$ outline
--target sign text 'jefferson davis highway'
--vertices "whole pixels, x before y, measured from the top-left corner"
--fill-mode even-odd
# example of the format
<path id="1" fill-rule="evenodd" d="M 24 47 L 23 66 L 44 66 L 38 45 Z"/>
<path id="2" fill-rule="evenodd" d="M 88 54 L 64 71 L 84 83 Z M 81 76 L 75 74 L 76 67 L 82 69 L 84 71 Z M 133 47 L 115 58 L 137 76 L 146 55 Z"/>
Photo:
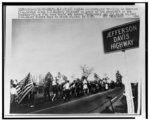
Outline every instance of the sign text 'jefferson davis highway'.
<path id="1" fill-rule="evenodd" d="M 118 26 L 105 30 L 103 32 L 104 49 L 105 53 L 119 50 L 124 50 L 126 49 L 139 47 L 139 25 L 140 21 L 138 21 L 140 20 L 128 23 Z"/>

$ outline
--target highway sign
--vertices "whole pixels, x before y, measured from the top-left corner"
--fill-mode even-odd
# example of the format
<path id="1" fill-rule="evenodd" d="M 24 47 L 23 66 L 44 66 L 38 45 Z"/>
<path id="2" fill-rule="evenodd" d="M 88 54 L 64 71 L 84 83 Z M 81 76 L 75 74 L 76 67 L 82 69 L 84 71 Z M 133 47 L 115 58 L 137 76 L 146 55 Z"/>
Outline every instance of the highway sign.
<path id="1" fill-rule="evenodd" d="M 138 21 L 140 20 L 128 23 L 121 25 L 111 28 L 110 28 L 106 30 L 104 30 L 102 34 L 103 34 L 104 48 L 104 52 L 111 52 L 120 50 L 124 50 L 134 48 L 139 47 L 139 25 L 140 21 Z"/>

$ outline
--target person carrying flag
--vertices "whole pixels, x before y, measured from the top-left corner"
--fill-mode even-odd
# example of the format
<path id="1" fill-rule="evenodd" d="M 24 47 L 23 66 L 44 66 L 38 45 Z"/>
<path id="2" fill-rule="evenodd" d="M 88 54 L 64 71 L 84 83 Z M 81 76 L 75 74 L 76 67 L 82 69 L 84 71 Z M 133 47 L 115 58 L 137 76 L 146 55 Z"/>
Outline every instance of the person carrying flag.
<path id="1" fill-rule="evenodd" d="M 34 107 L 35 105 L 35 95 L 37 94 L 37 90 L 36 83 L 33 83 L 32 89 L 29 94 L 30 94 L 30 105 L 31 103 L 30 107 Z"/>

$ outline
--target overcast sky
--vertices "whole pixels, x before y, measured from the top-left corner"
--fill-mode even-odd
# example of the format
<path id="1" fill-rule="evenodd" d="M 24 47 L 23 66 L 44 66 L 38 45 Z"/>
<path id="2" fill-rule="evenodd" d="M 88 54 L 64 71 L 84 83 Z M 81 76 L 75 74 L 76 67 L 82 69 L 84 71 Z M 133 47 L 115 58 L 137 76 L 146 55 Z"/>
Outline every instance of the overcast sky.
<path id="1" fill-rule="evenodd" d="M 115 80 L 115 73 L 119 69 L 123 76 L 127 76 L 125 74 L 126 68 L 128 71 L 128 77 L 133 81 L 137 81 L 137 74 L 139 74 L 140 67 L 142 64 L 138 61 L 140 57 L 139 53 L 140 49 L 139 48 L 128 50 L 126 52 L 127 61 L 127 65 L 125 65 L 125 60 L 123 52 L 115 52 L 108 54 L 104 53 L 102 33 L 103 30 L 122 24 L 137 20 L 135 19 L 100 19 L 78 20 L 21 20 L 17 19 L 12 21 L 12 58 L 11 63 L 12 61 L 11 67 L 13 79 L 17 79 L 19 80 L 24 78 L 30 71 L 32 75 L 37 75 L 41 74 L 44 75 L 48 72 L 51 72 L 55 77 L 59 71 L 69 77 L 73 74 L 77 77 L 81 77 L 81 73 L 80 66 L 85 64 L 89 67 L 95 68 L 93 72 L 96 72 L 102 78 L 106 72 L 111 79 Z M 90 76 L 91 80 L 93 75 Z"/>

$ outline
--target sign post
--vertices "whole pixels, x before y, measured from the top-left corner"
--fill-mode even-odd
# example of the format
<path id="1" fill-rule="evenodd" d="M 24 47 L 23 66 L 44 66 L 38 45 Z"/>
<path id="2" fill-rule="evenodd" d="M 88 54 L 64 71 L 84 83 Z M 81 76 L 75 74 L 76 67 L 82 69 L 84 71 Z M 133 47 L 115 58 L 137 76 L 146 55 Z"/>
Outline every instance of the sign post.
<path id="1" fill-rule="evenodd" d="M 104 50 L 105 53 L 108 53 L 118 51 L 123 51 L 124 53 L 125 66 L 126 70 L 126 75 L 124 83 L 125 87 L 125 92 L 127 104 L 127 109 L 129 114 L 134 114 L 134 109 L 133 96 L 132 92 L 131 83 L 127 76 L 128 76 L 128 70 L 127 59 L 126 55 L 125 50 L 139 47 L 139 26 L 140 20 L 136 21 L 125 24 L 108 29 L 103 31 Z"/>
<path id="2" fill-rule="evenodd" d="M 130 114 L 134 114 L 134 106 L 133 97 L 131 85 L 130 81 L 128 77 L 128 67 L 126 54 L 125 50 L 122 50 L 124 54 L 124 60 L 126 68 L 126 72 L 125 72 L 127 77 L 125 77 L 125 82 L 124 80 L 125 88 L 125 94 L 127 102 L 128 112 Z"/>

